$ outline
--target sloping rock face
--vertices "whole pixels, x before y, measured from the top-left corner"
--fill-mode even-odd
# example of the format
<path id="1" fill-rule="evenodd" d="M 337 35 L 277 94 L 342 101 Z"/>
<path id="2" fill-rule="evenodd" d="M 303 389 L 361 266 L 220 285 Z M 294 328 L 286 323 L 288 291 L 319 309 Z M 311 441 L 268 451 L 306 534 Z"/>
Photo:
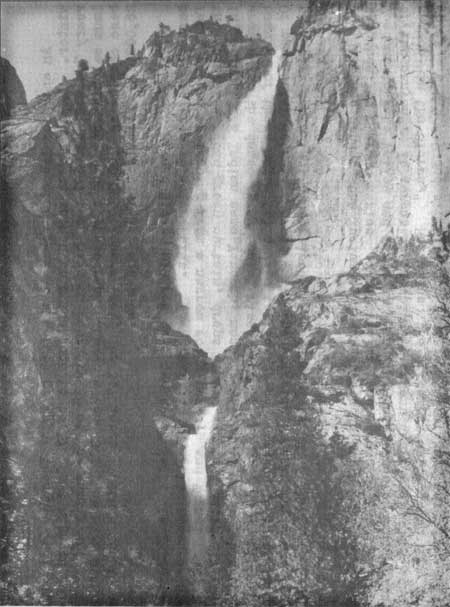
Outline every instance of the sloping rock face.
<path id="1" fill-rule="evenodd" d="M 219 592 L 246 604 L 373 605 L 446 605 L 450 591 L 449 564 L 448 492 L 450 479 L 448 464 L 448 317 L 449 275 L 448 254 L 438 235 L 427 240 L 387 240 L 349 272 L 327 279 L 312 277 L 302 279 L 275 300 L 262 319 L 217 361 L 220 369 L 220 401 L 217 426 L 209 452 L 210 481 L 214 507 L 213 520 L 218 555 L 214 562 Z"/>
<path id="2" fill-rule="evenodd" d="M 446 34 L 450 26 L 450 7 L 446 1 L 371 1 L 312 2 L 293 25 L 285 50 L 274 116 L 286 133 L 281 137 L 279 128 L 269 144 L 275 146 L 274 157 L 282 160 L 278 168 L 274 165 L 265 182 L 276 190 L 264 207 L 271 206 L 278 228 L 259 226 L 260 239 L 268 248 L 275 237 L 279 243 L 278 257 L 280 277 L 287 281 L 311 274 L 324 276 L 347 270 L 373 249 L 382 237 L 391 233 L 401 236 L 427 233 L 432 217 L 442 218 L 450 210 L 447 194 L 450 176 L 449 80 L 450 48 Z M 257 232 L 258 215 L 252 220 Z"/>
<path id="3" fill-rule="evenodd" d="M 16 106 L 26 104 L 26 96 L 24 87 L 14 68 L 7 59 L 0 57 L 0 120 L 8 119 L 12 111 Z"/>
<path id="4" fill-rule="evenodd" d="M 171 329 L 161 318 L 177 299 L 171 276 L 177 213 L 185 204 L 209 134 L 234 108 L 270 65 L 272 50 L 269 44 L 245 39 L 237 28 L 199 23 L 178 33 L 164 30 L 152 36 L 140 54 L 111 65 L 106 57 L 103 67 L 88 72 L 78 69 L 75 80 L 67 81 L 12 112 L 11 119 L 2 123 L 2 200 L 4 215 L 2 248 L 2 310 L 5 407 L 1 412 L 10 450 L 1 461 L 11 465 L 2 471 L 2 551 L 5 602 L 56 603 L 147 602 L 182 593 L 185 530 L 184 483 L 179 463 L 180 443 L 190 426 L 196 407 L 214 382 L 210 361 L 190 338 Z M 172 422 L 180 436 L 165 442 L 155 424 L 155 418 L 164 435 Z"/>

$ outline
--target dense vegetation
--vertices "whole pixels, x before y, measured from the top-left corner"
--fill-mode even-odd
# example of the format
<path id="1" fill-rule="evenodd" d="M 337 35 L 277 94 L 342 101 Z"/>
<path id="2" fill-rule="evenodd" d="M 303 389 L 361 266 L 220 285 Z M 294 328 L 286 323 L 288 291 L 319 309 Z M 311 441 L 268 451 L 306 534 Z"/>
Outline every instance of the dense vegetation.
<path id="1" fill-rule="evenodd" d="M 246 382 L 249 386 L 249 395 L 233 418 L 236 433 L 238 427 L 246 427 L 248 434 L 232 439 L 240 441 L 243 451 L 238 483 L 245 487 L 239 501 L 239 513 L 228 535 L 223 533 L 223 521 L 216 521 L 219 540 L 218 552 L 217 577 L 227 602 L 242 605 L 284 605 L 315 604 L 350 604 L 356 595 L 358 577 L 355 555 L 357 549 L 354 521 L 357 515 L 354 497 L 349 488 L 355 489 L 355 470 L 349 470 L 342 464 L 354 450 L 337 435 L 326 441 L 322 431 L 319 409 L 309 396 L 302 373 L 307 363 L 301 353 L 301 340 L 297 329 L 298 319 L 280 297 L 279 305 L 263 338 L 263 348 L 254 367 L 256 372 Z M 225 554 L 228 545 L 232 554 Z M 223 585 L 224 576 L 228 578 L 228 583 Z"/>
<path id="2" fill-rule="evenodd" d="M 246 414 L 258 420 L 258 429 L 251 446 L 258 464 L 251 472 L 251 482 L 255 489 L 249 494 L 244 517 L 240 522 L 236 561 L 232 574 L 231 595 L 241 603 L 251 605 L 271 604 L 298 605 L 303 599 L 322 604 L 329 600 L 336 604 L 350 600 L 353 596 L 355 539 L 351 529 L 355 514 L 350 503 L 345 475 L 340 462 L 351 450 L 336 436 L 329 442 L 325 441 L 321 431 L 318 411 L 307 397 L 301 373 L 306 364 L 297 348 L 299 344 L 295 314 L 282 303 L 264 338 L 265 353 L 258 366 L 257 388 L 246 406 Z"/>

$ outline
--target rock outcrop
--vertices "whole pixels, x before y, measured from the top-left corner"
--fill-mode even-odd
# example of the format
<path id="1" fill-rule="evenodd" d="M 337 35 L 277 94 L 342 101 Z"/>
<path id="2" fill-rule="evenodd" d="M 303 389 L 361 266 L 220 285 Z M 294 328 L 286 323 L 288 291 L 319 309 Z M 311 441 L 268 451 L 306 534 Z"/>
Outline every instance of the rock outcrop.
<path id="1" fill-rule="evenodd" d="M 7 59 L 0 57 L 0 120 L 4 120 L 10 117 L 12 110 L 17 106 L 26 104 L 26 96 L 24 87 L 14 68 Z"/>
<path id="2" fill-rule="evenodd" d="M 215 532 L 219 545 L 218 560 L 222 590 L 239 600 L 250 601 L 253 594 L 261 600 L 305 600 L 315 604 L 366 604 L 375 605 L 446 604 L 450 581 L 445 571 L 448 566 L 448 530 L 445 523 L 449 475 L 445 453 L 448 434 L 446 399 L 448 392 L 447 335 L 449 282 L 448 255 L 438 237 L 427 240 L 387 240 L 349 272 L 327 279 L 310 277 L 301 280 L 275 300 L 261 320 L 217 360 L 220 371 L 220 399 L 217 428 L 209 453 Z"/>

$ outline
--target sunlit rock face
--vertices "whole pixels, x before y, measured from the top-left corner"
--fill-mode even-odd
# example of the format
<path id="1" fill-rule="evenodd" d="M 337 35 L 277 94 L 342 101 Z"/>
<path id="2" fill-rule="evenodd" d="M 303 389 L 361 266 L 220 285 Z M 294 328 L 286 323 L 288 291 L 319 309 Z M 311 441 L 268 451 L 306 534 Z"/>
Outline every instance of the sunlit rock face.
<path id="1" fill-rule="evenodd" d="M 445 34 L 450 25 L 450 7 L 444 0 L 432 2 L 400 2 L 349 2 L 346 9 L 338 3 L 317 3 L 294 23 L 284 54 L 281 75 L 289 103 L 289 130 L 283 149 L 284 161 L 280 182 L 285 233 L 291 251 L 281 260 L 281 274 L 286 280 L 309 274 L 324 275 L 347 269 L 374 248 L 381 238 L 391 232 L 401 236 L 428 231 L 432 216 L 441 217 L 448 211 L 449 159 L 450 128 L 448 123 L 450 50 Z"/>

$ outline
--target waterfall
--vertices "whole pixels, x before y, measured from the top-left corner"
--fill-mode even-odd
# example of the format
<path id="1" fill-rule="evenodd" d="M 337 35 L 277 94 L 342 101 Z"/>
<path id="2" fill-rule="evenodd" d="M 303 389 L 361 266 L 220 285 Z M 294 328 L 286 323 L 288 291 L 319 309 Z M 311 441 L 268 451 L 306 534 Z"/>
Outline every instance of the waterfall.
<path id="1" fill-rule="evenodd" d="M 196 425 L 196 433 L 188 436 L 185 447 L 184 464 L 185 483 L 187 492 L 188 520 L 188 562 L 191 566 L 204 564 L 208 549 L 210 533 L 209 526 L 209 512 L 207 478 L 205 451 L 206 446 L 214 426 L 216 407 L 207 407 L 204 412 L 202 417 Z"/>
<path id="2" fill-rule="evenodd" d="M 270 70 L 244 99 L 228 120 L 217 129 L 210 144 L 208 153 L 179 229 L 178 244 L 178 255 L 175 261 L 175 274 L 176 284 L 187 310 L 187 319 L 179 328 L 193 337 L 202 348 L 214 355 L 235 342 L 242 333 L 258 320 L 274 295 L 274 289 L 260 287 L 257 297 L 246 301 L 236 297 L 232 288 L 234 277 L 246 258 L 251 243 L 250 234 L 245 225 L 248 191 L 255 179 L 262 164 L 266 137 L 267 124 L 271 115 L 278 74 L 278 57 L 275 56 Z"/>

